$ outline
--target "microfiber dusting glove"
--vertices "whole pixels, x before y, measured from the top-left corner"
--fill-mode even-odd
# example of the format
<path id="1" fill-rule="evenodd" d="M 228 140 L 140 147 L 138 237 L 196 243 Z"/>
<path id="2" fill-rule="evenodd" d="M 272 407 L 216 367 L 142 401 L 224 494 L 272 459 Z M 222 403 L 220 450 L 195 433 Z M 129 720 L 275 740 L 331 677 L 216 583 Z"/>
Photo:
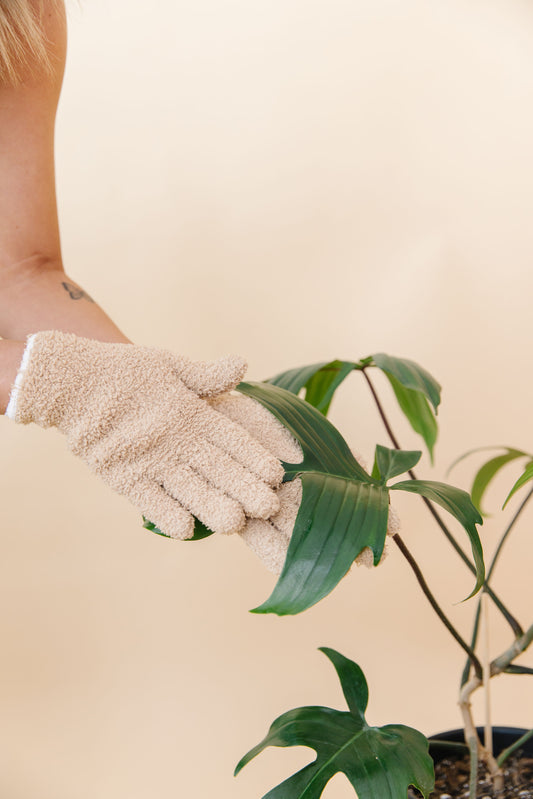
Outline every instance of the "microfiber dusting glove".
<path id="1" fill-rule="evenodd" d="M 277 575 L 281 573 L 302 497 L 302 483 L 298 478 L 281 485 L 276 491 L 281 507 L 267 520 L 249 518 L 244 529 L 240 534 L 242 538 L 271 572 Z M 283 424 L 262 405 L 251 398 L 241 394 L 223 394 L 210 400 L 211 406 L 245 428 L 276 457 L 288 463 L 297 464 L 303 460 L 303 453 L 300 445 Z M 373 552 L 366 546 L 354 561 L 358 565 L 373 566 Z M 389 507 L 388 535 L 393 535 L 399 531 L 399 520 L 393 508 Z M 354 457 L 365 467 L 358 455 L 354 452 Z M 387 555 L 385 549 L 382 559 Z"/>
<path id="2" fill-rule="evenodd" d="M 266 519 L 279 509 L 279 500 L 273 490 L 283 480 L 282 464 L 243 428 L 213 408 L 207 398 L 232 389 L 242 378 L 247 364 L 237 356 L 209 363 L 194 362 L 164 350 L 127 344 L 104 343 L 57 331 L 44 331 L 30 336 L 5 415 L 22 424 L 33 422 L 45 428 L 55 427 L 65 434 L 70 448 L 116 491 L 126 496 L 146 517 L 170 537 L 184 539 L 193 536 L 194 515 L 210 529 L 224 534 L 242 530 L 246 516 Z"/>

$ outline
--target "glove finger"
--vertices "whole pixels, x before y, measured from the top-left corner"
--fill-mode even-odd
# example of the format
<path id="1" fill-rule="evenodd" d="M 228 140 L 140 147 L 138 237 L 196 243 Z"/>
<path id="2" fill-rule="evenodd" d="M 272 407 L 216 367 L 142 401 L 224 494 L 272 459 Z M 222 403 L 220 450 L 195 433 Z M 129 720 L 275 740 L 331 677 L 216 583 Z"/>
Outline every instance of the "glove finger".
<path id="1" fill-rule="evenodd" d="M 280 503 L 280 510 L 270 520 L 276 529 L 289 540 L 292 534 L 301 502 L 302 494 L 302 487 L 301 480 L 298 478 L 290 482 L 282 484 L 276 493 Z"/>
<path id="2" fill-rule="evenodd" d="M 140 510 L 143 515 L 159 528 L 162 532 L 171 537 L 181 540 L 191 538 L 194 533 L 194 517 L 165 491 L 163 487 L 153 480 L 144 479 L 135 483 L 125 494 L 132 503 Z"/>
<path id="3" fill-rule="evenodd" d="M 358 566 L 364 566 L 367 568 L 372 568 L 374 565 L 374 556 L 373 552 L 371 548 L 367 546 L 363 549 L 355 559 L 354 564 Z"/>
<path id="4" fill-rule="evenodd" d="M 393 536 L 400 532 L 401 527 L 401 523 L 399 515 L 395 508 L 392 504 L 389 504 L 389 510 L 387 532 L 387 536 Z"/>
<path id="5" fill-rule="evenodd" d="M 272 486 L 277 486 L 281 483 L 284 473 L 280 460 L 270 453 L 241 426 L 235 423 L 222 414 L 212 408 L 206 403 L 205 407 L 202 412 L 202 431 L 205 439 L 209 441 L 231 456 L 240 464 L 252 472 L 262 480 Z"/>
<path id="6" fill-rule="evenodd" d="M 302 497 L 302 487 L 301 480 L 297 478 L 291 482 L 285 483 L 277 490 L 277 495 L 280 501 L 280 511 L 270 519 L 271 524 L 284 536 L 290 541 L 296 520 Z M 370 547 L 365 547 L 353 562 L 358 566 L 373 567 L 373 552 Z M 387 535 L 391 536 L 398 532 L 400 524 L 398 515 L 393 507 L 389 505 L 389 518 Z M 380 564 L 387 557 L 387 543 L 385 545 Z"/>
<path id="7" fill-rule="evenodd" d="M 285 426 L 270 412 L 256 400 L 242 394 L 224 394 L 209 401 L 211 407 L 223 414 L 236 423 L 243 427 L 271 453 L 281 460 L 290 463 L 300 463 L 303 458 L 303 453 L 300 445 Z"/>
<path id="8" fill-rule="evenodd" d="M 211 530 L 217 533 L 228 534 L 238 532 L 244 527 L 245 519 L 243 510 L 238 502 L 217 489 L 211 486 L 199 475 L 186 465 L 178 463 L 158 471 L 156 478 L 163 485 L 165 490 Z"/>
<path id="9" fill-rule="evenodd" d="M 187 465 L 202 476 L 210 484 L 238 502 L 248 516 L 258 518 L 267 519 L 280 510 L 280 502 L 274 491 L 261 480 L 242 466 L 229 455 L 208 441 L 195 441 L 188 445 L 185 453 Z"/>
<path id="10" fill-rule="evenodd" d="M 290 539 L 270 524 L 262 520 L 252 519 L 247 522 L 245 529 L 240 534 L 240 536 L 250 548 L 261 560 L 268 570 L 274 574 L 279 576 L 283 568 Z"/>
<path id="11" fill-rule="evenodd" d="M 228 356 L 209 362 L 191 361 L 177 356 L 174 361 L 174 367 L 177 374 L 186 387 L 193 391 L 200 397 L 212 397 L 233 390 L 243 378 L 247 368 L 247 362 L 240 356 Z"/>

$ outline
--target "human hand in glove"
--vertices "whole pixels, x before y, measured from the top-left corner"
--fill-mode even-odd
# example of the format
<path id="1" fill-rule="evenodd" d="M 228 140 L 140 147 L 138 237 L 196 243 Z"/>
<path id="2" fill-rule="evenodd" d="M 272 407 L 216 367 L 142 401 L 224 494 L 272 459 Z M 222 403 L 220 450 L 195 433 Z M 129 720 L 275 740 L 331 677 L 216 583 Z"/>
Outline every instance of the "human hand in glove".
<path id="1" fill-rule="evenodd" d="M 233 357 L 210 363 L 193 362 L 167 351 L 127 344 L 105 343 L 57 331 L 45 331 L 30 336 L 5 415 L 22 424 L 33 422 L 45 428 L 55 427 L 65 434 L 70 448 L 116 491 L 126 496 L 147 518 L 169 536 L 182 539 L 193 536 L 194 516 L 214 532 L 229 533 L 243 529 L 246 517 L 267 519 L 278 511 L 280 503 L 273 489 L 282 481 L 283 470 L 278 458 L 271 454 L 244 429 L 211 406 L 206 398 L 231 390 L 242 379 L 246 366 L 242 359 Z"/>
<path id="2" fill-rule="evenodd" d="M 240 534 L 242 538 L 272 573 L 279 575 L 282 571 L 302 497 L 302 483 L 298 478 L 281 485 L 276 491 L 281 507 L 268 520 L 249 518 Z M 242 394 L 223 394 L 210 400 L 211 406 L 250 432 L 252 436 L 281 461 L 296 464 L 303 460 L 303 452 L 300 445 L 292 435 L 273 414 L 257 401 Z M 373 552 L 366 546 L 354 561 L 358 565 L 373 566 Z M 394 535 L 399 529 L 399 521 L 394 509 L 390 506 L 389 513 L 388 535 Z M 359 456 L 354 452 L 354 457 L 360 462 Z M 381 558 L 386 557 L 386 549 Z"/>

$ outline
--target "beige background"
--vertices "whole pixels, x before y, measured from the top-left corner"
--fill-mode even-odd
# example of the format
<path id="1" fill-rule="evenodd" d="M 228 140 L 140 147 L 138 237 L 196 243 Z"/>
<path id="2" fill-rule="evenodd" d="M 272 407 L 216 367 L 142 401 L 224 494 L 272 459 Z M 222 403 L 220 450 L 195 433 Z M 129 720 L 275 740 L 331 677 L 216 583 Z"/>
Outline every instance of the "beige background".
<path id="1" fill-rule="evenodd" d="M 445 386 L 436 468 L 424 474 L 438 480 L 458 453 L 483 444 L 508 444 L 532 449 L 530 356 L 533 177 L 533 8 L 524 0 L 401 0 L 210 0 L 145 2 L 92 0 L 71 8 L 69 62 L 58 123 L 58 181 L 65 260 L 70 274 L 95 296 L 132 339 L 207 359 L 235 351 L 248 357 L 250 379 L 262 379 L 285 368 L 334 357 L 357 358 L 382 350 L 413 358 L 431 370 Z M 360 663 L 369 678 L 371 723 L 403 722 L 429 733 L 459 725 L 456 696 L 462 656 L 433 618 L 396 551 L 375 573 L 358 569 L 322 604 L 297 618 L 256 617 L 246 612 L 268 596 L 274 580 L 238 539 L 179 544 L 143 532 L 137 511 L 109 491 L 68 454 L 59 435 L 3 422 L 0 455 L 4 490 L 1 558 L 0 794 L 15 799 L 134 799 L 169 796 L 257 799 L 313 755 L 306 750 L 270 750 L 234 780 L 231 771 L 241 755 L 262 737 L 275 715 L 301 704 L 343 704 L 333 670 L 316 647 L 329 644 Z M 448 610 L 466 634 L 473 606 L 456 604 L 471 589 L 471 577 L 454 559 L 413 496 L 401 502 L 404 533 Z M 370 459 L 376 442 L 387 443 L 365 388 L 355 375 L 340 396 L 332 415 L 352 445 Z M 531 521 L 527 521 L 511 542 L 495 582 L 525 624 L 531 623 Z M 532 726 L 533 694 L 529 679 L 508 677 L 494 685 L 495 721 Z M 495 512 L 517 473 L 510 467 L 487 503 Z M 482 531 L 489 552 L 502 522 L 497 512 Z M 324 791 L 328 799 L 354 796 L 341 777 Z M 493 651 L 509 642 L 507 630 L 494 616 Z M 419 446 L 403 422 L 393 413 L 404 447 Z M 451 478 L 467 487 L 474 463 L 458 468 Z"/>

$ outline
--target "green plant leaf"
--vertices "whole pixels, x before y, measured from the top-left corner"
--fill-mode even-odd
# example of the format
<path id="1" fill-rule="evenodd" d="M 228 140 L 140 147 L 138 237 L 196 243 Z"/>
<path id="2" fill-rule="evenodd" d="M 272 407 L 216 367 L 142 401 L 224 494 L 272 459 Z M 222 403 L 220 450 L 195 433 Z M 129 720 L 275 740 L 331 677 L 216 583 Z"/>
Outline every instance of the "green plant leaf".
<path id="1" fill-rule="evenodd" d="M 533 738 L 533 728 L 532 728 L 521 736 L 516 740 L 508 747 L 501 752 L 497 758 L 497 764 L 501 767 L 510 755 L 521 748 L 526 743 Z"/>
<path id="2" fill-rule="evenodd" d="M 406 388 L 399 383 L 393 375 L 385 374 L 393 390 L 400 407 L 411 426 L 414 431 L 421 436 L 425 443 L 432 463 L 434 459 L 434 447 L 437 439 L 438 431 L 438 427 L 436 419 L 429 403 L 425 396 L 421 392 Z"/>
<path id="3" fill-rule="evenodd" d="M 481 466 L 477 472 L 472 483 L 471 494 L 473 503 L 478 507 L 483 515 L 487 516 L 488 514 L 482 510 L 481 505 L 484 495 L 488 487 L 498 472 L 508 463 L 520 457 L 527 457 L 531 458 L 532 456 L 525 452 L 515 448 L 503 447 L 481 447 L 469 451 L 454 461 L 450 467 L 448 473 L 460 462 L 471 455 L 489 449 L 502 449 L 506 451 L 503 454 L 495 456 Z"/>
<path id="4" fill-rule="evenodd" d="M 519 457 L 523 457 L 526 453 L 513 449 L 509 449 L 505 454 L 492 458 L 480 468 L 474 478 L 471 491 L 472 499 L 475 505 L 481 510 L 481 504 L 484 494 L 490 483 L 503 466 Z"/>
<path id="5" fill-rule="evenodd" d="M 375 463 L 377 468 L 377 472 L 372 474 L 385 483 L 390 479 L 406 472 L 413 468 L 418 462 L 422 454 L 420 451 L 411 451 L 390 449 L 380 445 L 376 445 Z"/>
<path id="6" fill-rule="evenodd" d="M 378 564 L 383 552 L 387 529 L 389 500 L 389 493 L 386 487 L 319 473 L 302 473 L 302 499 L 291 538 L 283 570 L 271 595 L 264 603 L 251 611 L 255 613 L 275 613 L 279 615 L 297 614 L 311 607 L 332 591 L 349 570 L 355 559 L 365 547 L 371 547 L 374 557 L 374 565 Z"/>
<path id="7" fill-rule="evenodd" d="M 298 395 L 299 393 L 313 377 L 318 371 L 328 366 L 329 362 L 322 362 L 292 369 L 282 372 L 267 380 L 268 384 L 276 385 L 294 394 Z"/>
<path id="8" fill-rule="evenodd" d="M 415 362 L 408 359 L 399 358 L 382 353 L 378 353 L 371 356 L 375 365 L 388 375 L 393 377 L 403 388 L 423 394 L 429 400 L 433 407 L 436 413 L 441 400 L 441 386 L 429 372 Z"/>
<path id="9" fill-rule="evenodd" d="M 282 572 L 271 596 L 252 612 L 284 615 L 302 612 L 330 593 L 350 568 L 355 559 L 366 546 L 372 548 L 375 564 L 379 563 L 383 550 L 387 528 L 389 497 L 387 488 L 371 478 L 357 462 L 338 430 L 316 409 L 290 392 L 270 384 L 240 384 L 238 390 L 262 403 L 287 427 L 300 443 L 304 454 L 303 461 L 297 464 L 284 463 L 286 482 L 300 476 L 302 483 L 302 498 Z"/>
<path id="10" fill-rule="evenodd" d="M 437 381 L 424 369 L 414 362 L 407 359 L 398 358 L 382 353 L 371 356 L 374 365 L 382 370 L 390 383 L 400 407 L 414 431 L 422 437 L 426 445 L 432 463 L 434 447 L 437 439 L 438 428 L 435 416 L 439 405 L 441 388 Z"/>
<path id="11" fill-rule="evenodd" d="M 512 488 L 507 497 L 503 505 L 503 509 L 515 493 L 526 484 L 533 479 L 533 461 L 526 465 L 525 470 L 515 483 Z"/>
<path id="12" fill-rule="evenodd" d="M 271 384 L 276 385 L 297 394 L 305 387 L 305 400 L 325 415 L 327 415 L 334 394 L 340 385 L 351 372 L 359 366 L 355 363 L 350 361 L 335 360 L 328 363 L 321 363 L 290 370 L 274 377 L 267 381 Z"/>
<path id="13" fill-rule="evenodd" d="M 478 510 L 474 505 L 469 494 L 461 489 L 440 482 L 419 480 L 408 480 L 390 486 L 390 490 L 400 490 L 418 494 L 446 509 L 450 513 L 458 520 L 466 531 L 470 540 L 476 569 L 476 584 L 472 592 L 467 599 L 476 594 L 483 585 L 485 578 L 485 568 L 482 547 L 476 525 L 483 525 L 483 520 Z"/>
<path id="14" fill-rule="evenodd" d="M 367 708 L 369 696 L 368 685 L 362 670 L 355 662 L 347 658 L 340 653 L 333 649 L 328 647 L 319 647 L 319 650 L 329 658 L 335 669 L 341 685 L 346 702 L 351 713 L 356 718 L 360 718 L 362 724 L 365 724 L 365 713 Z"/>
<path id="15" fill-rule="evenodd" d="M 338 430 L 318 411 L 308 403 L 286 390 L 268 383 L 240 383 L 237 387 L 238 391 L 255 399 L 267 408 L 300 442 L 304 455 L 303 461 L 295 464 L 283 463 L 285 470 L 285 481 L 290 481 L 305 471 L 317 471 L 367 482 L 375 483 L 355 459 L 348 445 Z"/>
<path id="16" fill-rule="evenodd" d="M 533 668 L 528 667 L 519 665 L 511 664 L 504 671 L 509 674 L 520 675 L 533 675 Z"/>
<path id="17" fill-rule="evenodd" d="M 355 363 L 336 360 L 319 370 L 308 382 L 306 386 L 305 400 L 315 407 L 323 414 L 327 415 L 331 402 L 336 391 L 341 384 L 345 379 L 356 367 Z"/>
<path id="18" fill-rule="evenodd" d="M 438 757 L 439 750 L 444 750 L 452 755 L 456 752 L 464 754 L 469 754 L 469 747 L 463 742 L 449 741 L 439 738 L 433 738 L 431 737 L 428 739 L 429 743 L 429 753 Z"/>
<path id="19" fill-rule="evenodd" d="M 198 541 L 213 535 L 213 532 L 206 527 L 197 519 L 195 519 L 194 534 L 191 538 L 183 540 L 185 541 Z M 154 524 L 144 517 L 143 518 L 143 527 L 148 530 L 156 534 L 168 538 L 172 538 L 163 532 Z"/>
<path id="20" fill-rule="evenodd" d="M 365 678 L 359 666 L 334 650 L 324 647 L 323 652 L 335 666 L 349 707 L 349 712 L 314 706 L 297 708 L 286 713 L 275 720 L 265 738 L 245 755 L 236 767 L 235 774 L 268 746 L 305 746 L 314 749 L 318 755 L 314 761 L 267 793 L 262 799 L 318 799 L 333 776 L 340 772 L 345 774 L 360 799 L 405 799 L 410 785 L 415 786 L 427 798 L 434 785 L 434 766 L 428 751 L 428 741 L 420 732 L 402 725 L 387 725 L 383 727 L 370 727 L 365 720 L 368 690 Z"/>

